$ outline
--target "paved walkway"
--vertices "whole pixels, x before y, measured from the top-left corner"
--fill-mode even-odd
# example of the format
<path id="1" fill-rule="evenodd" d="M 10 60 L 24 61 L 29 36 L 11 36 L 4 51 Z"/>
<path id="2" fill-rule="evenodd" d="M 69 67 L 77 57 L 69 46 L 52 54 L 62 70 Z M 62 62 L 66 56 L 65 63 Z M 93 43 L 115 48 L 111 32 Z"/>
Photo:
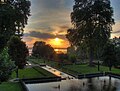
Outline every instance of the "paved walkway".
<path id="1" fill-rule="evenodd" d="M 52 73 L 57 76 L 59 76 L 64 79 L 64 78 L 67 79 L 76 79 L 72 76 L 67 74 L 56 69 L 47 65 L 42 67 L 40 67 Z"/>

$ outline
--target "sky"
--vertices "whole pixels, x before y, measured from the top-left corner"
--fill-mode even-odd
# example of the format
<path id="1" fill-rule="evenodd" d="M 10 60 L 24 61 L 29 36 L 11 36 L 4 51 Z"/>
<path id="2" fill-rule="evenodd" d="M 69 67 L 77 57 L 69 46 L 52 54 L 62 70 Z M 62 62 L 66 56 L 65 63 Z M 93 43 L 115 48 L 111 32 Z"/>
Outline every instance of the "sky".
<path id="1" fill-rule="evenodd" d="M 69 43 L 65 36 L 66 32 L 67 34 L 67 29 L 71 28 L 72 27 L 71 23 L 70 14 L 72 12 L 72 8 L 74 4 L 74 0 L 30 0 L 31 2 L 31 16 L 29 17 L 28 24 L 24 30 L 24 35 L 23 39 L 26 43 L 29 48 L 31 48 L 33 45 L 35 41 L 44 41 L 48 44 L 55 48 L 67 48 L 69 45 Z M 111 0 L 111 6 L 113 7 L 114 13 L 115 25 L 113 27 L 113 32 L 111 36 L 113 38 L 115 36 L 120 36 L 120 4 L 120 0 Z"/>

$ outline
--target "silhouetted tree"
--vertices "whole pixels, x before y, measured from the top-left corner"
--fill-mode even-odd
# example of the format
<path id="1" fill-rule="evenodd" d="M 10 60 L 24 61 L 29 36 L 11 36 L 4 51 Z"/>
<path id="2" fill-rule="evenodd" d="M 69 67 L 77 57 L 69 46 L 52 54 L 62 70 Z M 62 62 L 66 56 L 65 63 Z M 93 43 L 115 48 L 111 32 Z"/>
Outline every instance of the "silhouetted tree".
<path id="1" fill-rule="evenodd" d="M 30 16 L 30 5 L 31 5 L 29 0 L 4 0 L 0 1 L 0 51 L 2 50 L 7 43 L 7 42 L 10 38 L 13 35 L 22 36 L 24 30 L 23 30 L 26 24 L 27 24 L 28 16 Z"/>
<path id="2" fill-rule="evenodd" d="M 52 46 L 51 48 L 51 45 L 49 45 L 42 41 L 36 41 L 34 44 L 32 51 L 32 55 L 36 57 L 48 59 L 52 60 L 53 58 L 54 60 L 54 57 L 56 54 Z"/>
<path id="3" fill-rule="evenodd" d="M 29 54 L 28 49 L 25 43 L 22 41 L 21 40 L 18 36 L 12 36 L 8 43 L 8 52 L 13 62 L 14 60 L 15 62 L 16 67 L 17 65 L 17 71 L 16 69 L 17 76 L 18 78 L 18 69 L 23 69 L 26 64 L 26 58 L 28 55 Z"/>
<path id="4" fill-rule="evenodd" d="M 112 30 L 112 24 L 114 24 L 114 19 L 112 18 L 113 14 L 113 10 L 110 4 L 110 0 L 73 0 L 75 1 L 75 5 L 73 7 L 73 12 L 71 14 L 71 20 L 74 27 L 73 29 L 69 29 L 67 35 L 66 35 L 68 39 L 72 45 L 79 46 L 79 45 L 85 43 L 83 44 L 87 45 L 88 50 L 89 54 L 89 65 L 93 65 L 92 64 L 94 57 L 94 52 L 95 48 L 103 46 L 107 42 L 110 37 L 110 33 Z"/>

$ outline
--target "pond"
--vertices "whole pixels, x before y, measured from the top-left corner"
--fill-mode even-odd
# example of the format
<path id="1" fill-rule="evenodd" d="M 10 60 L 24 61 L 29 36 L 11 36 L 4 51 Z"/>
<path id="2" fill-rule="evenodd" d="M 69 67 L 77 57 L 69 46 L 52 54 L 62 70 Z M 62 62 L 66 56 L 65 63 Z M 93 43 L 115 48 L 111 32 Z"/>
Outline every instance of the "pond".
<path id="1" fill-rule="evenodd" d="M 27 84 L 26 86 L 28 87 L 29 91 L 120 91 L 120 79 L 113 78 L 107 77 L 95 77 L 97 78 L 82 79 L 77 79 L 67 80 L 63 80 L 59 82 L 42 83 L 32 84 Z"/>

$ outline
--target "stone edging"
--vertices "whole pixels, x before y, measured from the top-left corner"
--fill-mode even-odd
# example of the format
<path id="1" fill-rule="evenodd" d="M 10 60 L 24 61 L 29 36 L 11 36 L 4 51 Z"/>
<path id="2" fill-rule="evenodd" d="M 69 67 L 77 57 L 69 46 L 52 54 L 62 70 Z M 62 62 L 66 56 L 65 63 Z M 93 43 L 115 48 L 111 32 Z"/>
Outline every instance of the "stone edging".
<path id="1" fill-rule="evenodd" d="M 19 82 L 21 85 L 23 89 L 23 91 L 29 91 L 27 87 L 26 88 L 26 84 L 21 80 L 19 80 Z"/>
<path id="2" fill-rule="evenodd" d="M 108 76 L 120 79 L 120 75 L 118 74 L 113 73 L 109 72 L 104 72 L 106 73 L 100 72 L 102 73 L 97 73 L 85 74 L 78 75 L 78 79 L 87 78 L 100 77 L 104 76 Z"/>
<path id="3" fill-rule="evenodd" d="M 25 84 L 40 83 L 49 82 L 61 81 L 63 79 L 60 77 L 48 77 L 50 78 L 46 77 L 48 78 L 37 78 L 25 79 L 20 79 L 25 82 Z"/>

